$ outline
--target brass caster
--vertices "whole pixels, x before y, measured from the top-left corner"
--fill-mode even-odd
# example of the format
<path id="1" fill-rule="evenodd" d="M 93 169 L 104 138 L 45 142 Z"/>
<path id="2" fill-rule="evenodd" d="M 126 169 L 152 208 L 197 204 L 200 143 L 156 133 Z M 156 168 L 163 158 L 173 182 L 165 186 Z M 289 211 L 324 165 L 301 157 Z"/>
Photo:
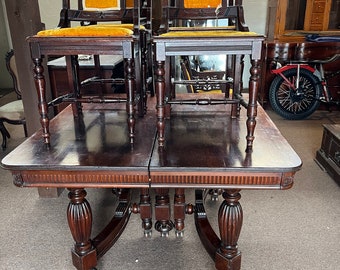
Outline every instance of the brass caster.
<path id="1" fill-rule="evenodd" d="M 168 237 L 169 235 L 169 231 L 171 231 L 174 227 L 174 225 L 172 221 L 169 220 L 164 222 L 157 221 L 155 225 L 155 229 L 161 233 L 161 237 Z"/>
<path id="2" fill-rule="evenodd" d="M 211 201 L 216 202 L 219 200 L 218 195 L 214 194 L 212 195 L 211 196 Z"/>
<path id="3" fill-rule="evenodd" d="M 147 238 L 151 238 L 152 234 L 152 230 L 151 229 L 149 230 L 144 230 L 144 237 Z"/>
<path id="4" fill-rule="evenodd" d="M 176 230 L 175 234 L 176 236 L 176 238 L 183 238 L 184 236 L 184 231 L 183 230 L 181 231 Z"/>
<path id="5" fill-rule="evenodd" d="M 161 237 L 169 237 L 169 231 L 165 231 L 163 232 L 162 230 L 161 235 Z"/>

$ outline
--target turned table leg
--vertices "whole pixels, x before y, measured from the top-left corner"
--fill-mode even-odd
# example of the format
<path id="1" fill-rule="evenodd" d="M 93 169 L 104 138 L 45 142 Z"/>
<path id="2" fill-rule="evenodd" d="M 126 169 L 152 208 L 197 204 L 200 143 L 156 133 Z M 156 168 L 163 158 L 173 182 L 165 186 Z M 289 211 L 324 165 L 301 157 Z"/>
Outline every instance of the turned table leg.
<path id="1" fill-rule="evenodd" d="M 175 188 L 174 205 L 174 219 L 176 234 L 177 237 L 182 237 L 184 232 L 184 223 L 186 211 L 185 198 L 185 194 L 184 189 L 177 188 L 176 190 Z"/>
<path id="2" fill-rule="evenodd" d="M 144 235 L 147 237 L 151 236 L 152 228 L 152 213 L 151 200 L 149 192 L 149 189 L 141 189 L 140 200 L 139 208 L 140 216 L 142 220 L 142 226 L 144 230 Z"/>
<path id="3" fill-rule="evenodd" d="M 225 190 L 223 193 L 224 202 L 220 206 L 218 214 L 218 220 L 221 239 L 220 246 L 217 251 L 215 255 L 215 263 L 216 269 L 233 270 L 237 270 L 241 269 L 241 254 L 238 250 L 237 244 L 241 230 L 243 218 L 242 208 L 239 202 L 241 196 L 239 192 L 241 190 Z"/>
<path id="4" fill-rule="evenodd" d="M 87 193 L 84 189 L 69 189 L 69 195 L 70 202 L 68 207 L 67 212 L 68 223 L 73 237 L 75 242 L 74 248 L 72 251 L 72 258 L 74 266 L 79 270 L 87 270 L 92 269 L 96 266 L 97 262 L 97 258 L 96 251 L 93 247 L 90 240 L 92 227 L 92 213 L 91 208 L 88 202 L 85 198 Z"/>
<path id="5" fill-rule="evenodd" d="M 160 232 L 162 237 L 167 236 L 169 235 L 169 231 L 173 229 L 173 223 L 170 219 L 171 215 L 170 206 L 169 193 L 169 189 L 157 188 L 156 191 L 155 213 L 155 217 L 156 221 L 155 225 L 155 229 Z"/>

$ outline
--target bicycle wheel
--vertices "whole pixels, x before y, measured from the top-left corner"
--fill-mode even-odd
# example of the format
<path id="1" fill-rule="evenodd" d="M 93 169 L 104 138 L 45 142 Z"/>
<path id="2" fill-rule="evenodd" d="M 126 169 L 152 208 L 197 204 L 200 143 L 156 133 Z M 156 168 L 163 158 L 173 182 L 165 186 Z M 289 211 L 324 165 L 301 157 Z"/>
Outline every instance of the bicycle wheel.
<path id="1" fill-rule="evenodd" d="M 292 88 L 287 81 L 284 80 L 281 76 L 277 75 L 272 82 L 269 91 L 269 100 L 273 110 L 282 117 L 291 120 L 300 120 L 305 118 L 312 114 L 319 106 L 319 99 L 322 94 L 322 87 L 318 78 L 311 72 L 304 69 L 300 69 L 299 86 L 297 90 Z M 287 80 L 293 85 L 296 85 L 297 75 L 297 68 L 287 70 L 282 73 Z"/>

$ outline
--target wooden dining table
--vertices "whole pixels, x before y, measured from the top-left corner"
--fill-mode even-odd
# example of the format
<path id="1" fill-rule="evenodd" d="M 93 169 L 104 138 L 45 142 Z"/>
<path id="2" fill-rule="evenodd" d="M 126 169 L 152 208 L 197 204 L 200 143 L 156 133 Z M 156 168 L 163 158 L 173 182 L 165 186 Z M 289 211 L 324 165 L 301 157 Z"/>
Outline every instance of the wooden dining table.
<path id="1" fill-rule="evenodd" d="M 76 269 L 92 269 L 97 265 L 97 261 L 110 249 L 124 230 L 131 213 L 139 213 L 145 234 L 149 234 L 153 228 L 163 236 L 174 230 L 177 236 L 182 236 L 186 215 L 193 214 L 197 231 L 204 246 L 215 262 L 216 269 L 241 269 L 241 253 L 237 245 L 242 226 L 243 214 L 240 202 L 240 190 L 245 189 L 267 190 L 272 189 L 284 190 L 292 187 L 295 173 L 303 166 L 301 160 L 260 105 L 257 116 L 256 141 L 251 152 L 246 152 L 247 144 L 246 110 L 241 110 L 238 118 L 231 118 L 228 111 L 218 106 L 193 108 L 184 106 L 173 106 L 172 115 L 166 126 L 167 146 L 158 147 L 155 107 L 149 105 L 149 111 L 146 116 L 137 120 L 135 141 L 132 145 L 127 137 L 126 111 L 111 104 L 84 104 L 83 115 L 75 118 L 70 105 L 50 121 L 50 146 L 44 143 L 42 130 L 38 131 L 5 157 L 2 161 L 2 167 L 12 172 L 15 186 L 24 187 L 67 188 L 69 193 L 69 203 L 67 211 L 67 217 L 71 233 L 75 243 L 72 249 L 72 260 Z M 96 237 L 91 234 L 93 217 L 90 203 L 86 198 L 86 188 L 106 188 L 113 189 L 119 198 L 119 203 L 112 219 Z M 205 198 L 208 193 L 222 194 L 223 199 L 218 211 L 219 236 L 211 225 L 204 207 Z M 186 202 L 184 191 L 188 189 L 195 189 L 195 201 Z M 130 193 L 131 189 L 140 189 L 140 200 L 132 203 Z M 169 189 L 174 189 L 174 203 L 170 203 Z M 151 200 L 150 189 L 155 189 L 155 201 Z"/>

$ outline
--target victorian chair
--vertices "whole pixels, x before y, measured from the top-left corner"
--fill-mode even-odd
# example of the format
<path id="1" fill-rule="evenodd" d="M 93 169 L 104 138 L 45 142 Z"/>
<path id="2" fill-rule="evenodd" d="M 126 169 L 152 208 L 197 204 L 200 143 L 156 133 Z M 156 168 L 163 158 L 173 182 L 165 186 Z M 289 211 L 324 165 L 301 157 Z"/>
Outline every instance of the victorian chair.
<path id="1" fill-rule="evenodd" d="M 43 131 L 44 142 L 49 146 L 50 142 L 48 107 L 65 102 L 71 103 L 75 117 L 80 117 L 82 113 L 82 103 L 118 103 L 125 102 L 126 106 L 129 140 L 133 144 L 135 121 L 135 108 L 137 104 L 140 117 L 145 113 L 146 96 L 145 91 L 146 87 L 145 82 L 146 76 L 141 72 L 147 68 L 141 66 L 148 64 L 142 54 L 146 50 L 141 48 L 146 44 L 146 33 L 140 22 L 141 18 L 140 14 L 141 8 L 140 0 L 99 1 L 89 0 L 78 0 L 78 9 L 73 9 L 69 0 L 63 0 L 63 5 L 60 14 L 60 22 L 56 29 L 44 30 L 28 38 L 34 67 L 34 73 L 39 102 L 39 109 Z M 42 64 L 42 59 L 46 56 L 65 56 L 69 90 L 65 95 L 60 96 L 49 102 L 46 99 L 46 90 Z M 100 64 L 98 55 L 120 55 L 124 64 L 124 78 L 101 78 L 99 74 Z M 82 85 L 90 83 L 101 83 L 124 84 L 127 98 L 122 98 L 112 94 L 107 95 L 89 96 L 82 95 Z M 81 82 L 79 78 L 79 70 L 78 55 L 93 55 L 95 64 L 94 76 Z M 78 22 L 81 25 L 73 25 Z"/>
<path id="2" fill-rule="evenodd" d="M 155 90 L 157 94 L 157 111 L 158 143 L 160 147 L 165 146 L 165 118 L 170 116 L 170 105 L 177 104 L 200 105 L 231 104 L 231 117 L 236 118 L 241 104 L 248 109 L 248 116 L 247 124 L 248 128 L 247 143 L 247 149 L 251 150 L 254 137 L 253 134 L 255 126 L 256 106 L 256 99 L 258 84 L 259 61 L 261 57 L 261 49 L 263 36 L 250 32 L 244 21 L 242 0 L 212 0 L 208 1 L 176 0 L 172 1 L 162 0 L 162 7 L 161 26 L 158 31 L 158 35 L 153 37 L 155 61 Z M 199 71 L 196 77 L 192 78 L 192 72 L 187 63 L 182 62 L 182 66 L 187 69 L 185 80 L 176 78 L 174 68 L 174 57 L 180 57 L 182 61 L 202 55 L 226 55 L 224 74 L 211 78 L 204 77 L 204 72 Z M 179 83 L 193 87 L 209 87 L 217 84 L 224 89 L 222 97 L 209 96 L 180 99 L 176 97 L 176 87 Z M 243 100 L 242 91 L 243 55 L 250 55 L 252 65 L 249 101 Z M 208 19 L 217 22 L 223 20 L 224 25 L 218 23 L 204 27 Z"/>
<path id="3" fill-rule="evenodd" d="M 14 53 L 13 49 L 6 54 L 6 66 L 8 71 L 11 76 L 13 83 L 14 90 L 16 94 L 17 100 L 12 101 L 0 106 L 0 130 L 2 137 L 2 147 L 4 151 L 7 146 L 7 138 L 10 138 L 10 134 L 4 124 L 5 123 L 16 125 L 23 125 L 24 131 L 25 136 L 27 137 L 27 130 L 25 117 L 23 103 L 21 99 L 21 89 L 18 82 L 17 77 L 17 71 Z"/>

